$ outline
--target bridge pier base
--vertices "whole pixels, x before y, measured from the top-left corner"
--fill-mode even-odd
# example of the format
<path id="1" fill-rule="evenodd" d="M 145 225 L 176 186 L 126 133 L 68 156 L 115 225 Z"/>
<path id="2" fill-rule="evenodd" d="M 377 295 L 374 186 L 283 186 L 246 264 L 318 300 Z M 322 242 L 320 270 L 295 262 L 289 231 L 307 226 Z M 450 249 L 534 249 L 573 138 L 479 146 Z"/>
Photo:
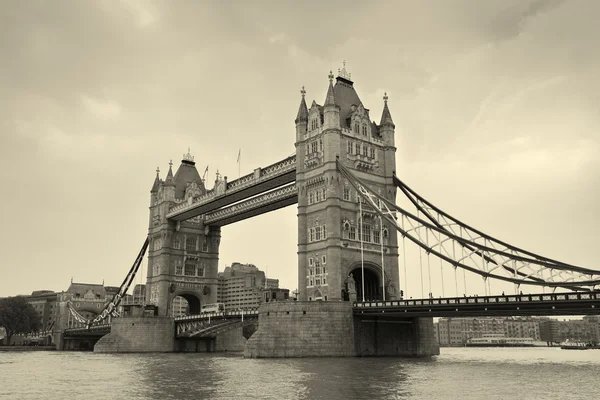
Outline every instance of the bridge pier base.
<path id="1" fill-rule="evenodd" d="M 435 339 L 434 333 L 433 318 L 405 318 L 390 316 L 368 316 L 354 315 L 354 337 L 356 356 L 390 356 L 413 357 L 425 357 L 439 355 L 439 346 Z"/>
<path id="2" fill-rule="evenodd" d="M 137 353 L 148 352 L 174 352 L 174 322 L 173 318 L 163 317 L 125 317 L 112 319 L 111 332 L 100 339 L 94 347 L 94 352 L 103 353 L 129 353 L 133 352 Z"/>
<path id="3" fill-rule="evenodd" d="M 243 355 L 248 358 L 334 357 L 345 356 L 380 356 L 425 357 L 439 355 L 439 347 L 435 341 L 432 318 L 409 318 L 353 315 L 352 302 L 279 302 L 265 303 L 259 307 L 259 329 L 248 339 Z"/>

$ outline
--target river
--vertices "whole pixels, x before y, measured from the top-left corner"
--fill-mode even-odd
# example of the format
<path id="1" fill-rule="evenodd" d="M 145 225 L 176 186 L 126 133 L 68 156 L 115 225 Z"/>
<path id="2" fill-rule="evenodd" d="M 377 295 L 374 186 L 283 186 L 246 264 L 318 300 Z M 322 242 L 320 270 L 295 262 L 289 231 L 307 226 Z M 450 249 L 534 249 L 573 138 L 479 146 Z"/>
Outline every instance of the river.
<path id="1" fill-rule="evenodd" d="M 37 399 L 147 399 L 151 400 L 176 399 L 453 399 L 595 399 L 599 394 L 600 350 L 573 351 L 551 348 L 441 348 L 442 354 L 429 360 L 388 358 L 245 359 L 239 354 L 134 354 L 112 355 L 83 352 L 0 352 L 0 399 L 22 400 Z"/>

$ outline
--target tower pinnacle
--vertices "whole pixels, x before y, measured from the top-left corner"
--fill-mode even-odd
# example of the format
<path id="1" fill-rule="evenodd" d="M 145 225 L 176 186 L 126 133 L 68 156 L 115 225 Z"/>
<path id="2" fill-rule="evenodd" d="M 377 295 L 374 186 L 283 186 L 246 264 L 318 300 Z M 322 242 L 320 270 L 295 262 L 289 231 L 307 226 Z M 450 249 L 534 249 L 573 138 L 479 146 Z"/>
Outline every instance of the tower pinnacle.
<path id="1" fill-rule="evenodd" d="M 390 126 L 393 128 L 395 128 L 388 106 L 388 97 L 387 92 L 385 92 L 383 97 L 384 103 L 384 107 L 380 123 L 380 126 Z"/>
<path id="2" fill-rule="evenodd" d="M 305 89 L 303 85 L 302 88 L 300 92 L 302 97 L 301 101 L 295 122 L 297 124 L 301 122 L 303 122 L 307 123 L 308 119 L 308 110 L 305 99 L 306 90 Z"/>
<path id="3" fill-rule="evenodd" d="M 343 63 L 343 67 L 342 69 L 338 69 L 338 76 L 349 81 L 351 81 L 351 73 L 347 72 L 346 67 L 346 62 L 344 59 Z"/>

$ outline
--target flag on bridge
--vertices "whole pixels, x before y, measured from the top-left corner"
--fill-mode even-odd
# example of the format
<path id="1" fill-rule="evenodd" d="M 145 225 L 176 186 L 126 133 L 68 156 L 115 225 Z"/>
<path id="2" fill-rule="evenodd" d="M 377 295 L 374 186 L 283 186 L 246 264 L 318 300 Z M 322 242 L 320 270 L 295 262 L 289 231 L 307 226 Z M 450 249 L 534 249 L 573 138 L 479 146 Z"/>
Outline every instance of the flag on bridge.
<path id="1" fill-rule="evenodd" d="M 237 158 L 237 163 L 241 162 L 240 161 L 241 155 L 241 149 L 240 147 Z"/>

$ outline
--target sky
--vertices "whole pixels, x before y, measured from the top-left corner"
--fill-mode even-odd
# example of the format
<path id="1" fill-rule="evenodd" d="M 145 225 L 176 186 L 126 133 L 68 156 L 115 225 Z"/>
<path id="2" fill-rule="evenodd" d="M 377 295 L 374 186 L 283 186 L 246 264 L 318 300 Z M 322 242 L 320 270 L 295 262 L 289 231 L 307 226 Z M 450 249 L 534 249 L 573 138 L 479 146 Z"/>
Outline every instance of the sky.
<path id="1" fill-rule="evenodd" d="M 0 3 L 0 175 L 2 200 L 0 210 L 0 296 L 27 294 L 34 290 L 67 290 L 70 281 L 120 285 L 147 235 L 150 191 L 158 165 L 165 176 L 171 158 L 176 167 L 189 146 L 201 173 L 209 165 L 207 182 L 213 182 L 217 170 L 231 180 L 238 176 L 237 154 L 241 148 L 241 174 L 294 154 L 295 120 L 303 84 L 308 102 L 324 103 L 330 70 L 337 71 L 345 60 L 362 102 L 379 123 L 385 91 L 396 127 L 397 173 L 411 187 L 439 207 L 476 228 L 518 246 L 572 264 L 600 270 L 597 254 L 600 216 L 600 103 L 599 2 L 593 0 L 403 1 L 227 1 L 108 0 L 96 1 L 24 1 Z M 296 206 L 223 227 L 219 270 L 235 261 L 253 263 L 291 290 L 297 287 Z M 406 292 L 416 294 L 418 271 L 410 264 Z M 468 278 L 472 293 L 482 292 L 481 278 Z M 439 277 L 433 277 L 433 286 L 440 287 Z"/>

